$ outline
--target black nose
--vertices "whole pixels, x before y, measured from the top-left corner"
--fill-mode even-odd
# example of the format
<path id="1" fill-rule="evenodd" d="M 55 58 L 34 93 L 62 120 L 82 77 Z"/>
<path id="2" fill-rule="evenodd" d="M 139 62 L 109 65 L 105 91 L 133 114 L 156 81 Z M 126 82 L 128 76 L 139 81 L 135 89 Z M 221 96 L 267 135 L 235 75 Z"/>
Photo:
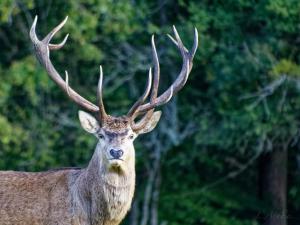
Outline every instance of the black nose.
<path id="1" fill-rule="evenodd" d="M 124 152 L 122 150 L 118 149 L 111 149 L 110 151 L 110 155 L 115 159 L 119 159 L 123 154 Z"/>

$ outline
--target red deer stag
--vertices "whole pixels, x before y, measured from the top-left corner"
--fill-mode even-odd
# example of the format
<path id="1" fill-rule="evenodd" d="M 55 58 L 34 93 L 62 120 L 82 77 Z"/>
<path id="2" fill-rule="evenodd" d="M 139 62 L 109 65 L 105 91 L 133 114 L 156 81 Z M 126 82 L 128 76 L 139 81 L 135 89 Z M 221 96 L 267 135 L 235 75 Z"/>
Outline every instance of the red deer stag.
<path id="1" fill-rule="evenodd" d="M 192 61 L 198 45 L 198 34 L 196 28 L 194 32 L 194 41 L 192 49 L 188 51 L 184 46 L 174 26 L 173 30 L 175 38 L 170 37 L 179 50 L 183 59 L 183 63 L 180 73 L 172 85 L 160 95 L 158 95 L 159 76 L 160 72 L 159 63 L 153 36 L 152 37 L 152 55 L 154 63 L 154 76 L 150 67 L 146 88 L 144 92 L 131 108 L 127 114 L 119 117 L 110 116 L 106 113 L 102 98 L 102 87 L 103 75 L 101 65 L 97 93 L 97 106 L 81 96 L 69 86 L 67 71 L 65 80 L 62 79 L 50 60 L 50 51 L 62 48 L 67 40 L 68 34 L 60 44 L 50 44 L 52 37 L 66 24 L 67 18 L 51 31 L 43 40 L 39 40 L 36 34 L 37 16 L 30 30 L 30 37 L 38 59 L 49 75 L 71 99 L 81 107 L 94 115 L 79 111 L 79 120 L 84 130 L 96 136 L 98 142 L 93 155 L 87 167 L 83 169 L 65 169 L 38 173 L 7 171 L 0 172 L 0 225 L 71 225 L 116 225 L 120 223 L 130 208 L 135 189 L 135 153 L 133 142 L 138 135 L 149 132 L 155 127 L 161 116 L 161 111 L 155 111 L 155 108 L 166 103 L 185 85 L 192 67 Z M 141 118 L 136 121 L 137 117 Z"/>

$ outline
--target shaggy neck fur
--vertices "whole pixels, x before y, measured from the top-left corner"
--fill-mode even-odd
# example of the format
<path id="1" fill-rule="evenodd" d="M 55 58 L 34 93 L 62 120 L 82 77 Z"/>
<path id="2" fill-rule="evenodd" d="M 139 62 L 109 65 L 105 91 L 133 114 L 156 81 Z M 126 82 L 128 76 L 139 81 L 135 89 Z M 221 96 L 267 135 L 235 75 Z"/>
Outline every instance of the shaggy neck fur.
<path id="1" fill-rule="evenodd" d="M 73 205 L 75 210 L 74 215 L 80 215 L 77 222 L 87 222 L 87 224 L 115 225 L 119 224 L 130 208 L 134 192 L 135 182 L 135 162 L 130 162 L 125 171 L 108 171 L 107 167 L 101 158 L 99 145 L 97 145 L 95 152 L 87 168 L 83 170 L 78 174 L 74 174 L 74 176 L 71 180 L 72 198 Z"/>

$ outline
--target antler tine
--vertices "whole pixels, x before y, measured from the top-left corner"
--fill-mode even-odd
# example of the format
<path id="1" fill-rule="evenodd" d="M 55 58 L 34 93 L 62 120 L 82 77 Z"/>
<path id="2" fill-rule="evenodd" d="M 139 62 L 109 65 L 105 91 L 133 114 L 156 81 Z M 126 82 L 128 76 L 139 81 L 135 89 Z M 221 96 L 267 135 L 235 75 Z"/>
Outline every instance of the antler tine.
<path id="1" fill-rule="evenodd" d="M 152 110 L 149 110 L 138 122 L 134 122 L 134 118 L 133 117 L 130 121 L 131 123 L 131 127 L 133 131 L 137 131 L 142 129 L 146 126 L 148 122 L 151 118 L 154 112 L 153 108 Z"/>
<path id="2" fill-rule="evenodd" d="M 196 27 L 194 29 L 194 41 L 193 46 L 191 52 L 191 58 L 193 59 L 195 54 L 198 47 L 198 31 Z"/>
<path id="3" fill-rule="evenodd" d="M 157 53 L 155 44 L 154 35 L 152 35 L 151 41 L 152 51 L 152 55 L 154 66 L 154 70 L 153 87 L 151 92 L 150 101 L 151 102 L 153 103 L 157 97 L 159 83 L 160 71 L 159 61 Z M 135 116 L 136 116 L 140 113 L 137 111 L 136 115 L 131 117 L 131 126 L 133 130 L 139 130 L 145 127 L 152 116 L 154 112 L 153 108 L 152 110 L 150 110 L 136 123 L 134 122 Z M 138 108 L 137 106 L 135 110 L 139 109 Z"/>
<path id="4" fill-rule="evenodd" d="M 107 116 L 104 105 L 103 100 L 102 92 L 103 82 L 103 72 L 101 64 L 100 67 L 100 74 L 99 78 L 97 91 L 97 95 L 99 110 L 101 121 L 103 121 Z"/>
<path id="5" fill-rule="evenodd" d="M 151 118 L 154 112 L 154 108 L 167 103 L 172 97 L 173 93 L 173 87 L 171 86 L 170 92 L 169 96 L 168 96 L 160 102 L 154 103 L 152 104 L 153 108 L 147 111 L 145 115 L 136 123 L 134 121 L 135 118 L 133 117 L 131 121 L 131 126 L 132 130 L 136 131 L 142 129 L 146 126 L 148 122 Z M 139 112 L 135 113 L 138 114 Z"/>
<path id="6" fill-rule="evenodd" d="M 57 44 L 50 44 L 49 42 L 48 46 L 50 50 L 58 50 L 62 48 L 65 44 L 69 36 L 69 34 L 67 34 L 61 43 Z"/>
<path id="7" fill-rule="evenodd" d="M 185 53 L 186 53 L 185 49 L 186 49 L 184 46 L 180 37 L 174 24 L 173 27 L 173 32 L 175 36 L 176 42 L 178 43 L 177 46 L 179 49 L 183 57 L 185 57 Z"/>
<path id="8" fill-rule="evenodd" d="M 69 72 L 65 71 L 65 84 L 68 96 L 70 96 L 70 92 L 69 81 L 68 73 Z"/>
<path id="9" fill-rule="evenodd" d="M 63 27 L 66 22 L 68 17 L 67 17 L 57 26 L 41 41 L 38 38 L 36 34 L 36 26 L 38 17 L 36 16 L 30 30 L 30 37 L 33 44 L 36 55 L 39 60 L 46 70 L 51 79 L 58 84 L 59 87 L 68 94 L 68 95 L 75 103 L 89 111 L 94 112 L 98 112 L 99 108 L 95 105 L 89 101 L 84 98 L 75 91 L 70 87 L 69 87 L 67 82 L 63 80 L 53 65 L 50 59 L 50 50 L 56 50 L 62 48 L 68 39 L 68 34 L 60 44 L 51 44 L 49 43 L 54 35 Z M 66 72 L 66 79 L 68 79 L 68 75 Z"/>
<path id="10" fill-rule="evenodd" d="M 194 40 L 192 49 L 190 54 L 191 58 L 192 59 L 193 59 L 197 49 L 198 45 L 198 33 L 197 28 L 194 28 Z M 167 35 L 174 44 L 178 47 L 178 44 L 176 40 L 169 34 L 167 34 Z M 188 53 L 189 52 L 185 46 L 183 46 L 186 53 Z"/>
<path id="11" fill-rule="evenodd" d="M 137 110 L 139 107 L 146 99 L 148 97 L 151 90 L 152 82 L 152 69 L 151 67 L 149 68 L 148 79 L 145 90 L 143 94 L 135 103 L 131 108 L 127 114 L 128 117 L 133 118 L 134 118 L 137 112 Z"/>
<path id="12" fill-rule="evenodd" d="M 66 16 L 64 20 L 49 32 L 47 36 L 42 40 L 44 43 L 49 44 L 54 35 L 64 26 L 68 19 L 68 16 Z"/>
<path id="13" fill-rule="evenodd" d="M 30 30 L 30 37 L 32 41 L 32 42 L 36 43 L 40 41 L 39 40 L 37 37 L 36 32 L 36 27 L 38 16 L 36 15 L 34 19 L 33 23 Z"/>
<path id="14" fill-rule="evenodd" d="M 151 94 L 151 102 L 155 101 L 156 98 L 158 93 L 158 89 L 160 77 L 160 68 L 159 61 L 156 48 L 154 37 L 154 35 L 153 34 L 151 40 L 152 50 L 152 54 L 154 66 L 154 73 L 153 88 Z"/>
<path id="15" fill-rule="evenodd" d="M 167 35 L 174 44 L 178 47 L 178 44 L 176 40 L 169 34 L 167 34 Z M 188 51 L 185 46 L 184 49 L 187 53 Z"/>
<path id="16" fill-rule="evenodd" d="M 175 38 L 175 39 L 169 35 L 168 35 L 172 41 L 178 48 L 180 51 L 181 55 L 183 59 L 183 63 L 181 71 L 176 79 L 170 87 L 163 93 L 152 102 L 147 103 L 140 106 L 138 110 L 141 113 L 146 112 L 156 107 L 164 104 L 168 102 L 178 91 L 182 89 L 185 84 L 187 80 L 192 67 L 192 61 L 198 46 L 198 33 L 196 28 L 195 27 L 194 36 L 194 41 L 193 46 L 191 51 L 187 50 L 187 49 L 183 44 L 177 31 L 175 26 L 173 26 L 173 31 Z"/>

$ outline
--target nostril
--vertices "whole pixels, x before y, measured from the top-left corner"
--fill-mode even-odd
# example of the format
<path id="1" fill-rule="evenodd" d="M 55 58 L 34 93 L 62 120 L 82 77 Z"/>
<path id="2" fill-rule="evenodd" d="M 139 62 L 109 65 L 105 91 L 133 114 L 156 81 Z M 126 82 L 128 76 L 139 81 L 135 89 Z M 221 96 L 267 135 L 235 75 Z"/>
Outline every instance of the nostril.
<path id="1" fill-rule="evenodd" d="M 113 149 L 110 150 L 110 155 L 114 158 L 116 158 L 117 151 Z"/>
<path id="2" fill-rule="evenodd" d="M 113 158 L 118 159 L 122 156 L 124 152 L 122 150 L 118 150 L 112 149 L 110 150 L 110 154 Z"/>
<path id="3" fill-rule="evenodd" d="M 122 156 L 124 152 L 121 150 L 116 151 L 118 152 L 118 156 L 121 157 Z"/>

